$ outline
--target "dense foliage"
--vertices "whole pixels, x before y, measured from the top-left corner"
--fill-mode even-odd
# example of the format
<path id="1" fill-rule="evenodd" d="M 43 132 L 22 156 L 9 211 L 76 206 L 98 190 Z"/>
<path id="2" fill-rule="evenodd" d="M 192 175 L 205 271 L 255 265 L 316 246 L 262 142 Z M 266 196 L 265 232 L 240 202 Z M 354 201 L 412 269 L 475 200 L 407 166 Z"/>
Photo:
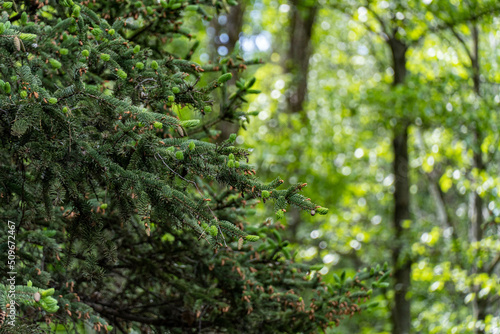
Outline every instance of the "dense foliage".
<path id="1" fill-rule="evenodd" d="M 278 188 L 285 182 L 278 177 L 268 183 L 260 182 L 248 160 L 249 151 L 234 145 L 236 134 L 220 142 L 213 127 L 222 120 L 245 123 L 252 117 L 241 108 L 248 94 L 260 93 L 252 88 L 255 78 L 232 80 L 234 75 L 261 61 L 245 61 L 236 53 L 220 58 L 217 63 L 201 65 L 191 60 L 199 44 L 188 29 L 200 29 L 199 19 L 208 20 L 229 8 L 233 1 L 84 1 L 47 1 L 1 2 L 0 28 L 0 216 L 2 220 L 0 272 L 16 272 L 15 305 L 8 295 L 9 284 L 2 280 L 0 294 L 3 323 L 1 330 L 11 333 L 72 332 L 169 332 L 308 332 L 337 325 L 342 318 L 360 312 L 375 287 L 387 287 L 388 268 L 372 267 L 347 278 L 345 272 L 326 285 L 314 266 L 296 263 L 287 242 L 281 239 L 279 222 L 290 204 L 314 216 L 329 212 L 299 193 L 306 184 L 296 182 L 284 190 Z M 257 221 L 249 218 L 258 202 L 274 202 L 275 219 Z M 15 265 L 7 261 L 10 254 L 16 259 Z M 14 304 L 15 322 L 9 315 Z"/>

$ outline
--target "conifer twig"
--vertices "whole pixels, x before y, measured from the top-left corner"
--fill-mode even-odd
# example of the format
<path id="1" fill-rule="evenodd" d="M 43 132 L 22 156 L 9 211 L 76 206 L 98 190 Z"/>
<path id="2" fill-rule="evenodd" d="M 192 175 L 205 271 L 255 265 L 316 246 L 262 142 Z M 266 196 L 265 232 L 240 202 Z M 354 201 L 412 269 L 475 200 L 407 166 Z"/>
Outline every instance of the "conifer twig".
<path id="1" fill-rule="evenodd" d="M 155 154 L 155 158 L 157 160 L 156 156 L 158 156 L 164 165 L 173 173 L 181 179 L 186 182 L 193 184 L 197 190 L 200 195 L 204 198 L 203 194 L 199 188 L 196 182 L 187 179 L 183 177 L 174 170 L 167 164 L 162 156 L 158 153 Z M 228 247 L 225 238 L 219 225 L 217 225 L 217 227 L 226 247 Z M 207 203 L 207 207 L 216 221 L 218 221 L 217 217 L 208 204 Z M 202 232 L 205 233 L 205 232 L 206 231 Z"/>

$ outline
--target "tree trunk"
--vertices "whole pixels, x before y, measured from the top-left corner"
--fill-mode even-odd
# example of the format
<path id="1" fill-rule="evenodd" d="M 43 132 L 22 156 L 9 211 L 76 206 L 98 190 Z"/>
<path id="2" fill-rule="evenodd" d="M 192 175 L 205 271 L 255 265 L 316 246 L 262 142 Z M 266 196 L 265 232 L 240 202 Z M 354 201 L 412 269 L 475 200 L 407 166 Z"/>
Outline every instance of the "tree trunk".
<path id="1" fill-rule="evenodd" d="M 395 180 L 394 205 L 394 213 L 393 224 L 395 241 L 392 256 L 394 270 L 393 274 L 395 292 L 394 303 L 391 316 L 393 325 L 392 334 L 409 334 L 411 326 L 410 302 L 406 297 L 410 287 L 411 281 L 411 260 L 404 256 L 405 238 L 404 236 L 405 232 L 402 225 L 404 221 L 410 219 L 410 189 L 408 162 L 408 124 L 406 120 L 400 120 L 401 123 L 396 125 L 394 131 L 393 147 L 394 153 L 393 169 Z M 407 72 L 406 65 L 406 52 L 408 48 L 406 44 L 402 41 L 393 36 L 388 41 L 391 50 L 393 61 L 394 77 L 393 86 L 404 84 Z"/>
<path id="2" fill-rule="evenodd" d="M 393 225 L 395 236 L 392 256 L 394 271 L 393 275 L 395 283 L 394 287 L 395 291 L 394 303 L 392 311 L 393 330 L 392 334 L 410 334 L 410 329 L 411 318 L 410 309 L 410 302 L 406 297 L 410 287 L 411 279 L 411 260 L 404 256 L 404 246 L 405 248 L 404 236 L 405 232 L 402 225 L 404 220 L 410 219 L 409 202 L 410 202 L 408 166 L 408 125 L 401 125 L 394 133 L 393 145 L 394 155 L 393 167 L 395 178 L 394 207 L 394 216 Z"/>
<path id="3" fill-rule="evenodd" d="M 483 213 L 483 200 L 475 190 L 471 196 L 471 203 L 469 213 L 470 223 L 469 238 L 471 243 L 481 241 L 483 237 L 483 224 L 484 220 Z M 479 30 L 476 22 L 472 22 L 472 37 L 473 47 L 470 56 L 475 94 L 479 97 L 481 96 L 480 77 L 479 44 Z M 481 148 L 482 140 L 481 132 L 477 124 L 474 133 L 473 148 L 474 152 L 473 157 L 473 166 L 480 172 L 485 169 L 485 165 L 482 156 Z M 481 287 L 479 286 L 474 286 L 474 291 L 476 292 L 476 296 L 472 302 L 473 316 L 476 321 L 484 322 L 487 314 L 488 299 L 478 299 L 478 293 Z M 474 334 L 480 334 L 485 333 L 484 329 L 480 327 L 474 326 Z M 483 271 L 483 268 L 477 267 L 475 262 L 472 269 L 473 274 Z"/>
<path id="4" fill-rule="evenodd" d="M 311 5 L 306 1 L 302 0 L 290 0 L 291 7 L 290 18 L 290 43 L 288 55 L 285 65 L 285 70 L 293 75 L 291 86 L 288 88 L 287 99 L 287 103 L 288 111 L 292 113 L 302 112 L 303 108 L 303 104 L 306 98 L 307 88 L 307 80 L 309 61 L 312 51 L 311 40 L 312 32 L 318 9 L 317 4 Z"/>
<path id="5" fill-rule="evenodd" d="M 306 117 L 303 111 L 303 105 L 306 99 L 307 91 L 307 81 L 309 60 L 312 53 L 311 39 L 313 27 L 318 9 L 316 4 L 312 6 L 307 4 L 304 0 L 290 0 L 291 11 L 290 12 L 289 48 L 287 58 L 285 61 L 285 71 L 292 74 L 293 78 L 291 84 L 287 89 L 286 111 L 290 113 L 302 113 L 302 117 L 305 121 Z M 289 216 L 289 220 L 292 242 L 296 242 L 296 237 L 301 220 L 300 209 L 291 206 Z M 301 155 L 300 151 L 295 154 Z"/>
<path id="6" fill-rule="evenodd" d="M 477 242 L 481 240 L 483 236 L 482 223 L 483 225 L 483 216 L 482 212 L 483 204 L 483 200 L 475 190 L 471 195 L 471 201 L 469 209 L 470 228 L 469 233 L 469 238 L 471 243 Z M 473 164 L 474 168 L 476 168 L 480 171 L 484 170 L 485 167 L 482 159 L 481 148 L 481 143 L 482 141 L 479 129 L 474 129 L 474 135 L 473 146 L 474 144 Z"/>
<path id="7" fill-rule="evenodd" d="M 228 50 L 228 54 L 231 54 L 240 36 L 244 20 L 244 16 L 246 5 L 245 1 L 240 1 L 237 6 L 232 6 L 230 11 L 226 16 L 226 24 L 220 24 L 217 20 L 213 20 L 213 26 L 215 29 L 215 36 L 219 36 L 223 33 L 227 34 L 229 38 L 226 43 L 222 43 L 219 38 L 215 38 L 214 43 L 215 50 L 220 46 L 225 46 Z M 220 142 L 226 140 L 233 133 L 237 133 L 239 129 L 239 123 L 226 121 L 223 120 L 219 123 L 218 128 L 221 132 L 217 140 Z M 229 81 L 229 85 L 234 83 L 238 79 L 236 75 Z M 217 50 L 214 58 L 218 57 Z"/>

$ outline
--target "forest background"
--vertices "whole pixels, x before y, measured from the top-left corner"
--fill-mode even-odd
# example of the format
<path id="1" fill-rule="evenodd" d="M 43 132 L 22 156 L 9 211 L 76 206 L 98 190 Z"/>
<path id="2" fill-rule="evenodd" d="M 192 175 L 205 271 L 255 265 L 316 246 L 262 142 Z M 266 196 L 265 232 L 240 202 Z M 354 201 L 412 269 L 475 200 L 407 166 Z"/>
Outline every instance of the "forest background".
<path id="1" fill-rule="evenodd" d="M 321 198 L 332 213 L 320 219 L 294 211 L 286 216 L 288 238 L 294 242 L 303 261 L 323 261 L 321 272 L 329 282 L 346 267 L 352 272 L 371 264 L 391 259 L 395 280 L 393 286 L 377 297 L 378 307 L 342 324 L 338 333 L 500 333 L 500 287 L 499 272 L 500 254 L 498 153 L 499 143 L 498 123 L 499 85 L 499 5 L 494 1 L 318 1 L 294 0 L 290 1 L 244 1 L 216 25 L 207 29 L 208 37 L 215 45 L 207 46 L 206 54 L 230 52 L 237 39 L 243 55 L 260 55 L 266 62 L 255 73 L 262 93 L 251 101 L 249 109 L 261 112 L 246 130 L 239 130 L 238 142 L 256 149 L 252 161 L 258 165 L 259 173 L 283 176 L 290 184 L 303 179 L 311 186 L 305 189 L 306 196 Z M 272 213 L 263 209 L 259 213 L 263 219 Z"/>

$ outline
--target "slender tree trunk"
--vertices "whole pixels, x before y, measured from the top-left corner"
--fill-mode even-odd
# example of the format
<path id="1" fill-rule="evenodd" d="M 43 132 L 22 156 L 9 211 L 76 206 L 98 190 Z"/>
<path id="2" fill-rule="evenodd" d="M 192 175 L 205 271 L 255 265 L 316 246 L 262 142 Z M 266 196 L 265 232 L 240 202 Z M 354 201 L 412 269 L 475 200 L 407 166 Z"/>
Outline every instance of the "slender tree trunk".
<path id="1" fill-rule="evenodd" d="M 223 33 L 227 34 L 229 38 L 226 43 L 222 43 L 218 37 L 213 42 L 216 50 L 220 46 L 225 46 L 228 50 L 228 55 L 233 51 L 236 44 L 239 39 L 243 24 L 246 5 L 246 1 L 239 1 L 237 6 L 232 6 L 230 11 L 226 16 L 226 24 L 221 24 L 216 20 L 214 20 L 212 25 L 215 29 L 215 36 L 219 36 Z M 239 129 L 239 125 L 238 122 L 221 121 L 218 126 L 218 128 L 221 132 L 218 141 L 226 140 L 233 133 L 237 133 Z M 229 85 L 238 79 L 235 75 Z M 218 58 L 217 50 L 215 53 L 215 58 Z"/>
<path id="2" fill-rule="evenodd" d="M 472 30 L 473 50 L 471 56 L 471 62 L 473 74 L 474 90 L 477 95 L 480 96 L 480 71 L 479 48 L 479 29 L 476 22 L 473 22 L 472 26 Z"/>
<path id="3" fill-rule="evenodd" d="M 303 112 L 303 105 L 306 99 L 307 91 L 307 81 L 309 60 L 312 53 L 311 36 L 318 9 L 317 4 L 311 5 L 307 4 L 304 0 L 290 0 L 291 9 L 290 14 L 289 46 L 287 58 L 285 61 L 285 71 L 292 74 L 293 78 L 290 87 L 287 87 L 286 111 L 290 113 L 301 113 L 304 120 L 307 118 Z M 295 241 L 297 233 L 301 220 L 300 210 L 294 207 L 290 208 L 289 219 L 292 241 Z"/>
<path id="4" fill-rule="evenodd" d="M 471 243 L 481 241 L 483 237 L 483 224 L 484 220 L 483 213 L 483 200 L 475 190 L 471 196 L 471 203 L 469 212 L 470 218 L 470 224 L 469 237 Z M 479 30 L 476 22 L 472 22 L 472 38 L 473 46 L 470 54 L 474 88 L 475 94 L 479 97 L 481 96 L 480 75 L 479 44 Z M 479 171 L 483 171 L 485 167 L 481 151 L 482 135 L 477 123 L 474 132 L 473 148 L 474 152 L 473 157 L 473 166 Z M 479 299 L 478 294 L 481 286 L 475 286 L 476 298 L 472 301 L 473 316 L 475 320 L 484 322 L 487 315 L 488 299 Z M 480 267 L 473 263 L 472 273 L 475 274 L 484 270 Z M 474 333 L 477 334 L 485 333 L 484 329 L 474 326 Z"/>
<path id="5" fill-rule="evenodd" d="M 483 237 L 483 200 L 475 190 L 471 195 L 472 199 L 469 214 L 470 212 L 470 243 L 481 241 Z M 478 294 L 482 286 L 473 286 L 476 295 L 472 303 L 473 318 L 477 321 L 484 322 L 488 313 L 487 311 L 488 303 L 488 299 L 479 299 Z M 485 168 L 481 152 L 481 144 L 482 140 L 480 136 L 480 131 L 476 128 L 474 135 L 474 152 L 473 161 L 474 167 L 481 171 Z M 474 263 L 472 269 L 472 273 L 476 274 L 484 271 L 484 268 L 478 267 L 476 263 Z M 480 334 L 485 333 L 484 329 L 480 327 L 474 326 L 474 334 Z"/>
<path id="6" fill-rule="evenodd" d="M 393 275 L 395 283 L 394 287 L 395 291 L 394 304 L 392 311 L 393 330 L 392 334 L 410 334 L 410 328 L 411 319 L 410 308 L 410 301 L 406 296 L 409 290 L 411 281 L 411 260 L 404 256 L 404 236 L 405 232 L 402 225 L 404 220 L 410 219 L 409 204 L 410 200 L 408 166 L 408 125 L 401 125 L 399 129 L 395 130 L 393 142 L 394 159 L 393 166 L 395 177 L 394 208 L 394 218 L 393 223 L 395 248 L 394 246 L 392 256 L 394 271 Z"/>
<path id="7" fill-rule="evenodd" d="M 403 228 L 403 221 L 410 219 L 410 194 L 409 190 L 410 186 L 408 163 L 408 124 L 406 120 L 402 119 L 395 127 L 394 131 L 393 146 L 394 157 L 393 166 L 395 181 L 394 204 L 394 213 L 393 224 L 395 241 L 392 256 L 394 271 L 393 275 L 395 284 L 395 292 L 394 303 L 391 316 L 393 325 L 392 334 L 409 334 L 411 326 L 410 300 L 407 297 L 411 282 L 411 260 L 404 256 L 405 236 L 405 232 Z M 393 85 L 396 86 L 404 84 L 407 72 L 406 65 L 406 52 L 408 48 L 406 44 L 395 37 L 391 37 L 388 41 L 392 53 L 394 74 L 394 78 Z"/>
<path id="8" fill-rule="evenodd" d="M 286 71 L 293 74 L 293 79 L 291 85 L 288 89 L 287 100 L 288 111 L 292 113 L 298 113 L 303 111 L 303 104 L 306 98 L 307 88 L 307 80 L 309 61 L 312 51 L 311 40 L 312 32 L 318 9 L 317 4 L 310 5 L 309 2 L 302 0 L 290 0 L 291 7 L 290 18 L 290 43 L 288 55 L 285 65 Z"/>
<path id="9" fill-rule="evenodd" d="M 228 49 L 230 54 L 233 50 L 237 41 L 239 40 L 243 25 L 244 21 L 244 15 L 246 7 L 246 1 L 239 1 L 238 5 L 231 7 L 231 9 L 227 16 L 226 32 L 229 37 L 229 41 L 225 45 Z"/>
<path id="10" fill-rule="evenodd" d="M 482 223 L 483 225 L 483 216 L 482 212 L 483 204 L 483 200 L 476 191 L 471 194 L 471 202 L 469 210 L 470 226 L 469 234 L 469 238 L 471 243 L 477 242 L 481 240 L 483 236 Z M 474 130 L 474 134 L 473 146 L 474 144 L 473 164 L 474 168 L 476 168 L 480 171 L 484 170 L 485 166 L 482 157 L 481 150 L 480 146 L 482 141 L 480 132 L 477 128 Z"/>

